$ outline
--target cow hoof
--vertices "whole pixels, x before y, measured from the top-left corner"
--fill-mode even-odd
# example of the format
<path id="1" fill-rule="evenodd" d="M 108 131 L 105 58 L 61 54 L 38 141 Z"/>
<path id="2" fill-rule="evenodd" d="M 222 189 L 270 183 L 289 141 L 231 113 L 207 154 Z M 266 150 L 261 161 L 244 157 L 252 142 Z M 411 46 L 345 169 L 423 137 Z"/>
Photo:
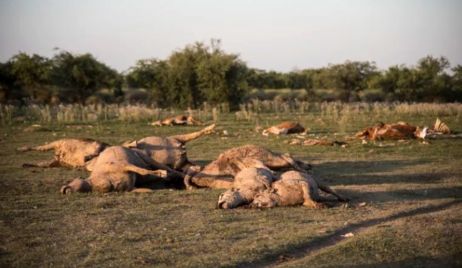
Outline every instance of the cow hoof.
<path id="1" fill-rule="evenodd" d="M 72 191 L 71 187 L 67 186 L 63 186 L 60 191 L 61 193 L 61 194 L 65 195 L 73 193 L 72 192 Z"/>

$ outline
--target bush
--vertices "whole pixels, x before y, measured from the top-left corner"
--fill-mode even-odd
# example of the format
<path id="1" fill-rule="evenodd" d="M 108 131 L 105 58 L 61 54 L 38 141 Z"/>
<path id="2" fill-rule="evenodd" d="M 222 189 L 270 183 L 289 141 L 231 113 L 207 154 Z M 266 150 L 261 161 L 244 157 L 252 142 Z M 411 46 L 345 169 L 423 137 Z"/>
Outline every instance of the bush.
<path id="1" fill-rule="evenodd" d="M 381 102 L 386 100 L 386 94 L 380 89 L 367 89 L 358 93 L 358 94 L 360 101 L 365 102 Z"/>
<path id="2" fill-rule="evenodd" d="M 140 89 L 136 90 L 132 90 L 128 91 L 125 95 L 125 102 L 129 103 L 130 104 L 147 104 L 152 103 L 152 97 L 151 93 L 143 89 Z"/>

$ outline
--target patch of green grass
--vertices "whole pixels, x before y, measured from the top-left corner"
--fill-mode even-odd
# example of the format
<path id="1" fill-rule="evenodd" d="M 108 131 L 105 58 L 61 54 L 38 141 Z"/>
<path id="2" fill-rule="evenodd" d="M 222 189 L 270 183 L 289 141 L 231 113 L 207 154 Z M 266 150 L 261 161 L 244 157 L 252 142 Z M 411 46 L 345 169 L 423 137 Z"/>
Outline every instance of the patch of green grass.
<path id="1" fill-rule="evenodd" d="M 462 213 L 459 207 L 451 207 L 446 210 L 397 220 L 377 225 L 361 233 L 355 237 L 349 238 L 333 247 L 325 249 L 303 258 L 281 265 L 288 267 L 304 267 L 308 266 L 323 267 L 422 267 L 460 267 L 462 263 L 462 245 L 460 241 L 462 233 L 462 221 L 460 220 Z"/>
<path id="2" fill-rule="evenodd" d="M 335 267 L 340 266 L 417 266 L 460 265 L 462 233 L 460 213 L 462 207 L 460 203 L 431 212 L 404 216 L 364 228 L 353 237 L 316 250 L 309 254 L 303 254 L 303 248 L 350 226 L 427 206 L 433 206 L 459 199 L 462 195 L 462 139 L 431 140 L 428 146 L 417 141 L 402 142 L 390 141 L 362 144 L 358 141 L 349 141 L 348 148 L 316 146 L 309 147 L 288 145 L 289 137 L 264 137 L 254 131 L 256 119 L 236 121 L 234 114 L 220 114 L 219 131 L 227 130 L 230 135 L 214 134 L 187 144 L 188 154 L 192 160 L 207 164 L 225 149 L 250 143 L 261 145 L 276 151 L 287 152 L 314 164 L 314 173 L 339 192 L 352 198 L 349 207 L 338 205 L 328 209 L 316 210 L 299 207 L 278 208 L 267 210 L 238 209 L 229 211 L 217 210 L 215 206 L 220 190 L 201 189 L 192 191 L 162 189 L 150 194 L 120 193 L 59 195 L 59 188 L 72 178 L 87 175 L 86 171 L 57 168 L 47 169 L 22 169 L 21 163 L 49 159 L 54 154 L 34 152 L 16 153 L 15 148 L 26 145 L 35 145 L 65 137 L 88 137 L 115 144 L 152 135 L 165 136 L 194 131 L 201 127 L 151 127 L 145 122 L 110 122 L 94 124 L 71 124 L 43 125 L 50 131 L 22 132 L 27 125 L 16 124 L 0 128 L 0 265 L 5 266 L 140 266 L 144 265 L 197 267 L 244 266 L 273 264 L 293 266 Z M 380 118 L 374 113 L 343 115 L 303 114 L 257 114 L 259 124 L 264 127 L 289 119 L 296 119 L 310 129 L 309 136 L 341 140 L 359 130 L 378 121 L 393 121 L 404 120 L 414 124 L 431 124 L 436 117 L 432 114 L 397 114 L 387 118 Z M 456 132 L 462 131 L 460 118 L 455 115 L 441 118 Z"/>

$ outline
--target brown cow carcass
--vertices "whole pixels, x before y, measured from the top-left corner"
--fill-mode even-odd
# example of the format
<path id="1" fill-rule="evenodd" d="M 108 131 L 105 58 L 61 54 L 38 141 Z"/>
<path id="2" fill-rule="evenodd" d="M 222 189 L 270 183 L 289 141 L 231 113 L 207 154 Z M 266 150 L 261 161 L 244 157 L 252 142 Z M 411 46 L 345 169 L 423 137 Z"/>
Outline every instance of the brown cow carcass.
<path id="1" fill-rule="evenodd" d="M 427 127 L 421 128 L 417 126 L 413 126 L 405 122 L 397 122 L 399 123 L 386 124 L 380 123 L 375 126 L 367 128 L 365 130 L 358 132 L 355 136 L 358 138 L 365 140 L 374 140 L 395 139 L 399 140 L 404 139 L 409 139 L 418 138 L 423 139 L 426 137 L 428 128 Z"/>
<path id="2" fill-rule="evenodd" d="M 152 136 L 143 138 L 139 140 L 124 143 L 123 146 L 142 153 L 141 155 L 149 157 L 152 160 L 178 171 L 185 172 L 190 168 L 197 168 L 194 164 L 187 159 L 186 143 L 204 136 L 213 133 L 215 127 L 215 123 L 198 131 L 190 133 L 171 136 L 169 137 L 164 137 Z"/>
<path id="3" fill-rule="evenodd" d="M 76 168 L 89 167 L 92 160 L 100 154 L 105 148 L 109 146 L 108 144 L 91 139 L 84 139 L 71 138 L 67 139 L 60 139 L 47 144 L 33 147 L 26 146 L 16 149 L 21 152 L 32 151 L 45 151 L 54 150 L 54 159 L 35 163 L 27 163 L 23 164 L 23 167 L 41 167 L 45 168 L 52 167 L 65 167 Z"/>
<path id="4" fill-rule="evenodd" d="M 74 192 L 89 192 L 93 191 L 102 193 L 114 191 L 133 191 L 141 184 L 150 180 L 160 180 L 167 176 L 167 171 L 152 163 L 147 163 L 139 153 L 121 146 L 112 146 L 103 151 L 96 160 L 90 175 L 87 179 L 75 179 L 61 188 L 61 193 L 66 194 Z"/>
<path id="5" fill-rule="evenodd" d="M 194 118 L 192 115 L 180 115 L 176 116 L 162 119 L 151 123 L 152 126 L 167 126 L 186 125 L 203 125 L 203 122 Z"/>
<path id="6" fill-rule="evenodd" d="M 451 131 L 447 124 L 443 122 L 438 118 L 437 118 L 432 128 L 430 130 L 429 128 L 429 133 L 435 135 L 446 135 L 451 134 Z"/>
<path id="7" fill-rule="evenodd" d="M 284 135 L 297 133 L 301 133 L 305 131 L 305 128 L 297 122 L 287 121 L 286 121 L 277 125 L 269 127 L 262 132 L 263 135 L 268 136 L 269 134 L 280 135 Z"/>
<path id="8" fill-rule="evenodd" d="M 260 161 L 251 159 L 243 159 L 242 161 L 246 163 L 250 161 L 256 161 L 253 167 L 244 167 L 234 176 L 233 188 L 226 191 L 219 196 L 217 207 L 224 209 L 230 209 L 251 203 L 258 193 L 269 189 L 274 178 L 272 171 L 267 167 L 263 165 Z"/>
<path id="9" fill-rule="evenodd" d="M 305 171 L 311 169 L 311 165 L 296 159 L 287 154 L 282 154 L 274 152 L 262 147 L 254 145 L 245 145 L 238 147 L 229 149 L 219 155 L 217 159 L 207 165 L 199 172 L 188 173 L 185 178 L 185 184 L 187 188 L 201 187 L 225 189 L 229 189 L 233 187 L 233 178 L 242 168 L 235 164 L 238 159 L 253 159 L 258 160 L 263 163 L 263 165 L 273 170 L 293 170 Z M 256 162 L 248 162 L 252 164 Z"/>
<path id="10" fill-rule="evenodd" d="M 349 200 L 334 191 L 329 187 L 321 183 L 312 176 L 306 173 L 297 171 L 288 171 L 281 174 L 279 178 L 274 182 L 272 184 L 270 189 L 256 193 L 250 206 L 256 208 L 269 208 L 279 206 L 289 206 L 302 205 L 311 208 L 324 208 L 325 206 L 324 202 L 331 201 L 324 198 L 319 195 L 319 190 L 321 190 L 335 196 L 339 202 L 345 202 Z"/>

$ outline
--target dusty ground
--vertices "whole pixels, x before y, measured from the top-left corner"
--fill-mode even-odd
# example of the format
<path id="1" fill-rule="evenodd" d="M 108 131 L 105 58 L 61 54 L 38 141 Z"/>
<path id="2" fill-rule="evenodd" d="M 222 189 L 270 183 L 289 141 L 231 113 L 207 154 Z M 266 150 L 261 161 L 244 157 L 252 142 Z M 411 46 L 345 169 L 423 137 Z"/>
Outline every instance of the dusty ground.
<path id="1" fill-rule="evenodd" d="M 264 145 L 274 150 L 290 153 L 314 164 L 314 172 L 339 192 L 352 198 L 348 206 L 337 205 L 329 209 L 317 210 L 295 207 L 260 210 L 238 209 L 229 211 L 217 210 L 215 206 L 220 191 L 203 189 L 191 191 L 160 189 L 151 194 L 116 193 L 106 194 L 78 194 L 63 196 L 59 194 L 59 187 L 72 178 L 86 175 L 86 171 L 57 168 L 43 170 L 38 168 L 22 169 L 20 163 L 53 157 L 51 153 L 16 153 L 14 149 L 20 146 L 38 144 L 63 137 L 90 137 L 114 144 L 150 135 L 166 135 L 192 131 L 199 127 L 175 127 L 153 128 L 145 122 L 133 123 L 119 122 L 100 124 L 47 125 L 37 131 L 22 132 L 31 124 L 2 126 L 0 132 L 0 266 L 7 266 L 177 266 L 214 267 L 218 266 L 363 267 L 460 267 L 462 263 L 462 139 L 438 139 L 424 145 L 417 141 L 368 143 L 351 142 L 347 148 L 318 146 L 312 147 L 294 146 L 284 143 L 290 138 L 264 137 L 254 132 L 255 124 L 251 121 L 236 121 L 232 115 L 221 115 L 219 127 L 228 131 L 228 138 L 217 134 L 187 144 L 190 158 L 204 164 L 213 159 L 224 149 L 248 143 Z M 309 129 L 312 136 L 342 139 L 356 130 L 376 122 L 368 115 L 341 122 L 327 117 L 307 115 L 296 117 Z M 434 114 L 380 119 L 385 121 L 404 120 L 417 124 L 431 124 L 435 118 Z M 290 117 L 272 114 L 261 116 L 259 121 L 262 127 Z M 460 117 L 442 117 L 454 130 L 462 132 Z"/>

